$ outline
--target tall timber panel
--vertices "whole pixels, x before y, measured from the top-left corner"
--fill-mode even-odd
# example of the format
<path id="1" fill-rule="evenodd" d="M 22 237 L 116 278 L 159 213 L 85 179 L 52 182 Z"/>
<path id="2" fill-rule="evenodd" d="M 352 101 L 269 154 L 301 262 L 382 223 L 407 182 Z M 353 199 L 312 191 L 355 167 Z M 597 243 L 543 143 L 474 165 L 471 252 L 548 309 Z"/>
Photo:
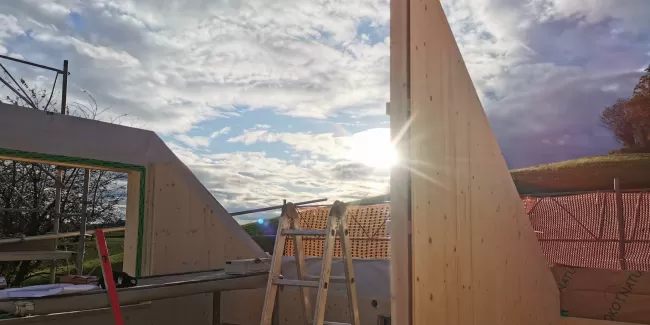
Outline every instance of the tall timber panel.
<path id="1" fill-rule="evenodd" d="M 412 122 L 409 131 L 408 161 L 410 165 L 410 186 L 399 193 L 410 193 L 410 198 L 393 193 L 392 201 L 401 200 L 410 203 L 411 231 L 410 287 L 407 276 L 393 282 L 392 288 L 409 286 L 412 304 L 397 310 L 399 318 L 405 308 L 411 315 L 413 324 L 557 324 L 560 320 L 558 291 L 525 212 L 452 33 L 439 0 L 394 1 L 392 13 L 407 9 L 407 31 L 396 36 L 408 39 L 407 83 L 406 92 L 391 83 L 391 100 L 390 111 L 392 122 L 401 117 L 405 110 Z M 409 226 L 405 218 L 392 218 L 391 236 L 407 237 Z M 392 40 L 391 54 L 404 55 L 400 40 Z M 392 250 L 392 255 L 409 256 L 399 241 Z M 401 78 L 404 72 L 393 70 L 400 65 L 393 61 L 391 78 Z M 410 99 L 410 109 L 393 101 L 405 97 Z M 392 191 L 404 181 L 393 176 Z M 402 118 L 392 125 L 393 133 L 404 123 Z M 392 324 L 408 324 L 408 320 L 394 318 Z M 408 301 L 410 296 L 399 296 L 400 290 L 395 300 Z M 392 25 L 393 30 L 405 27 Z"/>

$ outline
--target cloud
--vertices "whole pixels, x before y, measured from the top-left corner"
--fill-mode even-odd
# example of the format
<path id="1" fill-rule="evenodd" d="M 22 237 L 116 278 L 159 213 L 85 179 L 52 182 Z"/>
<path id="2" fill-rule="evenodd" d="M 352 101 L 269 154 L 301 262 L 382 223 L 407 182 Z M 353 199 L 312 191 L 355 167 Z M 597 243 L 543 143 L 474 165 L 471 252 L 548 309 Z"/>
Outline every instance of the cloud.
<path id="1" fill-rule="evenodd" d="M 219 136 L 228 134 L 231 130 L 231 127 L 225 127 L 221 129 L 212 133 L 210 137 L 210 138 L 214 138 L 219 137 Z"/>
<path id="2" fill-rule="evenodd" d="M 233 105 L 249 109 L 271 109 L 280 115 L 323 118 L 358 107 L 380 114 L 387 98 L 389 45 L 387 40 L 368 42 L 357 35 L 356 26 L 363 20 L 369 20 L 380 26 L 388 25 L 388 0 L 364 0 L 332 6 L 329 1 L 319 0 L 297 4 L 284 1 L 203 1 L 121 1 L 100 0 L 91 2 L 42 0 L 1 3 L 0 47 L 3 51 L 23 54 L 27 59 L 58 66 L 63 58 L 70 60 L 70 100 L 82 98 L 81 86 L 98 95 L 97 101 L 109 107 L 115 115 L 128 113 L 159 133 L 185 133 L 202 121 L 218 118 L 227 118 L 239 114 Z M 32 78 L 41 73 L 20 67 L 21 76 Z"/>
<path id="3" fill-rule="evenodd" d="M 397 162 L 397 155 L 390 138 L 390 130 L 386 128 L 379 128 L 369 129 L 352 134 L 338 135 L 331 133 L 280 132 L 275 132 L 264 129 L 247 129 L 240 135 L 230 138 L 226 141 L 233 143 L 242 143 L 248 145 L 255 143 L 283 143 L 289 146 L 293 152 L 304 155 L 308 155 L 324 161 L 333 162 L 351 162 L 380 169 L 386 169 Z"/>
<path id="4" fill-rule="evenodd" d="M 188 149 L 169 144 L 182 161 L 189 166 L 206 187 L 230 211 L 235 211 L 281 204 L 284 199 L 294 202 L 328 197 L 331 203 L 335 200 L 353 200 L 365 197 L 382 194 L 388 192 L 388 173 L 363 172 L 369 168 L 358 165 L 339 165 L 317 160 L 295 163 L 288 160 L 268 157 L 265 152 L 239 152 L 219 154 L 196 153 Z M 260 214 L 242 216 L 237 218 L 242 223 L 259 219 Z"/>
<path id="5" fill-rule="evenodd" d="M 212 137 L 196 136 L 192 137 L 184 134 L 179 134 L 181 135 L 175 135 L 174 138 L 179 141 L 180 141 L 186 145 L 191 148 L 205 147 L 209 146 Z"/>
<path id="6" fill-rule="evenodd" d="M 650 1 L 613 2 L 606 0 L 586 0 L 582 1 L 548 0 L 523 1 L 509 0 L 460 0 L 443 2 L 461 51 L 505 156 L 512 168 L 606 153 L 617 146 L 610 133 L 600 125 L 599 116 L 603 109 L 620 98 L 630 96 L 633 86 L 641 75 L 639 68 L 650 64 L 647 42 L 650 37 L 650 21 L 640 13 L 650 12 Z"/>
<path id="7" fill-rule="evenodd" d="M 384 113 L 385 104 L 389 99 L 389 0 L 359 0 L 334 3 L 328 0 L 293 1 L 117 0 L 23 0 L 0 3 L 0 52 L 60 68 L 62 60 L 70 60 L 69 101 L 86 101 L 82 88 L 93 94 L 101 107 L 112 107 L 108 114 L 126 115 L 171 140 L 169 146 L 187 163 L 218 199 L 232 210 L 276 204 L 285 198 L 296 201 L 324 196 L 331 198 L 355 198 L 387 192 L 388 171 L 373 165 L 386 160 L 385 150 L 362 145 L 366 138 L 385 137 L 386 129 L 353 133 L 288 132 L 305 129 L 305 121 L 351 125 L 358 131 L 372 126 Z M 598 116 L 604 107 L 630 94 L 642 68 L 650 64 L 650 22 L 647 18 L 650 2 L 643 0 L 614 1 L 608 0 L 443 0 L 443 5 L 471 76 L 509 164 L 518 167 L 603 153 L 617 146 L 609 133 L 600 126 Z M 197 125 L 213 119 L 239 119 L 266 109 L 284 117 L 286 128 L 276 129 L 274 120 L 262 123 L 233 136 L 231 127 L 196 135 Z M 12 73 L 48 90 L 54 79 L 51 73 L 6 63 Z M 227 140 L 229 152 L 210 152 L 211 141 Z M 284 152 L 271 152 L 264 144 L 282 144 Z"/>
<path id="8" fill-rule="evenodd" d="M 349 150 L 348 139 L 345 137 L 338 137 L 331 133 L 317 133 L 317 134 L 301 132 L 274 132 L 264 129 L 250 129 L 237 136 L 228 139 L 227 141 L 233 143 L 242 143 L 247 145 L 260 142 L 265 143 L 281 142 L 290 146 L 297 152 L 314 154 L 326 156 L 330 159 L 340 159 L 345 156 Z"/>

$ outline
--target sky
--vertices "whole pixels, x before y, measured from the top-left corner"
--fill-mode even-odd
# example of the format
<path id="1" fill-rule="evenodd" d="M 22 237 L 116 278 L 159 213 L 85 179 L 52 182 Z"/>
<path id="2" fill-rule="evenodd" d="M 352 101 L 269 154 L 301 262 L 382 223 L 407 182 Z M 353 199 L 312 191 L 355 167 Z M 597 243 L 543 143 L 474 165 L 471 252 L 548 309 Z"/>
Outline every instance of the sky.
<path id="1" fill-rule="evenodd" d="M 293 202 L 321 198 L 349 200 L 388 193 L 389 165 L 396 159 L 391 149 L 385 105 L 389 100 L 389 2 L 385 0 L 182 0 L 13 0 L 0 2 L 0 53 L 52 66 L 61 66 L 64 59 L 70 60 L 69 101 L 87 103 L 90 93 L 102 108 L 109 108 L 102 117 L 107 120 L 120 116 L 119 123 L 154 130 L 230 212 L 280 204 L 283 198 Z M 634 85 L 650 62 L 650 1 L 643 0 L 442 0 L 444 9 L 509 167 L 516 168 L 604 153 L 619 146 L 599 122 L 601 109 L 631 94 Z M 2 61 L 11 73 L 49 91 L 55 78 L 52 73 Z M 240 223 L 258 219 L 260 214 L 239 217 Z"/>

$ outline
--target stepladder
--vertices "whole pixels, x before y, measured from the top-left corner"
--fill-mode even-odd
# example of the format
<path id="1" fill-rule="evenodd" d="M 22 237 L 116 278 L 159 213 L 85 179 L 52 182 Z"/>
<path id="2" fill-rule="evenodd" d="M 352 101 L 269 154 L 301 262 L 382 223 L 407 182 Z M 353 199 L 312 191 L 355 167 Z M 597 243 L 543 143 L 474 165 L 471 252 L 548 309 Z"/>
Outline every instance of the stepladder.
<path id="1" fill-rule="evenodd" d="M 355 278 L 351 250 L 351 243 L 346 219 L 347 205 L 337 200 L 332 206 L 329 213 L 325 229 L 302 229 L 300 222 L 300 213 L 294 203 L 286 203 L 283 207 L 278 227 L 268 280 L 262 316 L 260 325 L 271 325 L 279 286 L 292 286 L 299 287 L 301 296 L 302 318 L 308 325 L 360 325 Z M 345 283 L 349 309 L 350 323 L 324 321 L 328 291 L 332 283 Z M 324 241 L 320 275 L 310 275 L 306 273 L 305 253 L 302 240 L 304 236 L 320 236 Z M 297 279 L 283 279 L 281 273 L 282 263 L 286 241 L 289 236 L 293 241 Z M 344 268 L 344 277 L 331 277 L 332 262 L 337 238 L 339 237 Z M 315 303 L 312 307 L 311 288 L 317 291 Z"/>

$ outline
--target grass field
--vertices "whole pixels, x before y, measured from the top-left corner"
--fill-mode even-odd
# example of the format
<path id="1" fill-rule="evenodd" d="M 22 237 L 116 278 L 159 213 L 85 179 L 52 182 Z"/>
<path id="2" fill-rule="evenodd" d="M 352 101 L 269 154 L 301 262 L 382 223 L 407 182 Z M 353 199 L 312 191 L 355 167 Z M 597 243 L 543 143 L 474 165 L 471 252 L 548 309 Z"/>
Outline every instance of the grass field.
<path id="1" fill-rule="evenodd" d="M 510 171 L 514 182 L 521 194 L 579 191 L 613 190 L 613 178 L 620 178 L 622 189 L 629 189 L 650 188 L 650 154 L 615 154 L 602 156 L 589 157 L 520 169 Z"/>

